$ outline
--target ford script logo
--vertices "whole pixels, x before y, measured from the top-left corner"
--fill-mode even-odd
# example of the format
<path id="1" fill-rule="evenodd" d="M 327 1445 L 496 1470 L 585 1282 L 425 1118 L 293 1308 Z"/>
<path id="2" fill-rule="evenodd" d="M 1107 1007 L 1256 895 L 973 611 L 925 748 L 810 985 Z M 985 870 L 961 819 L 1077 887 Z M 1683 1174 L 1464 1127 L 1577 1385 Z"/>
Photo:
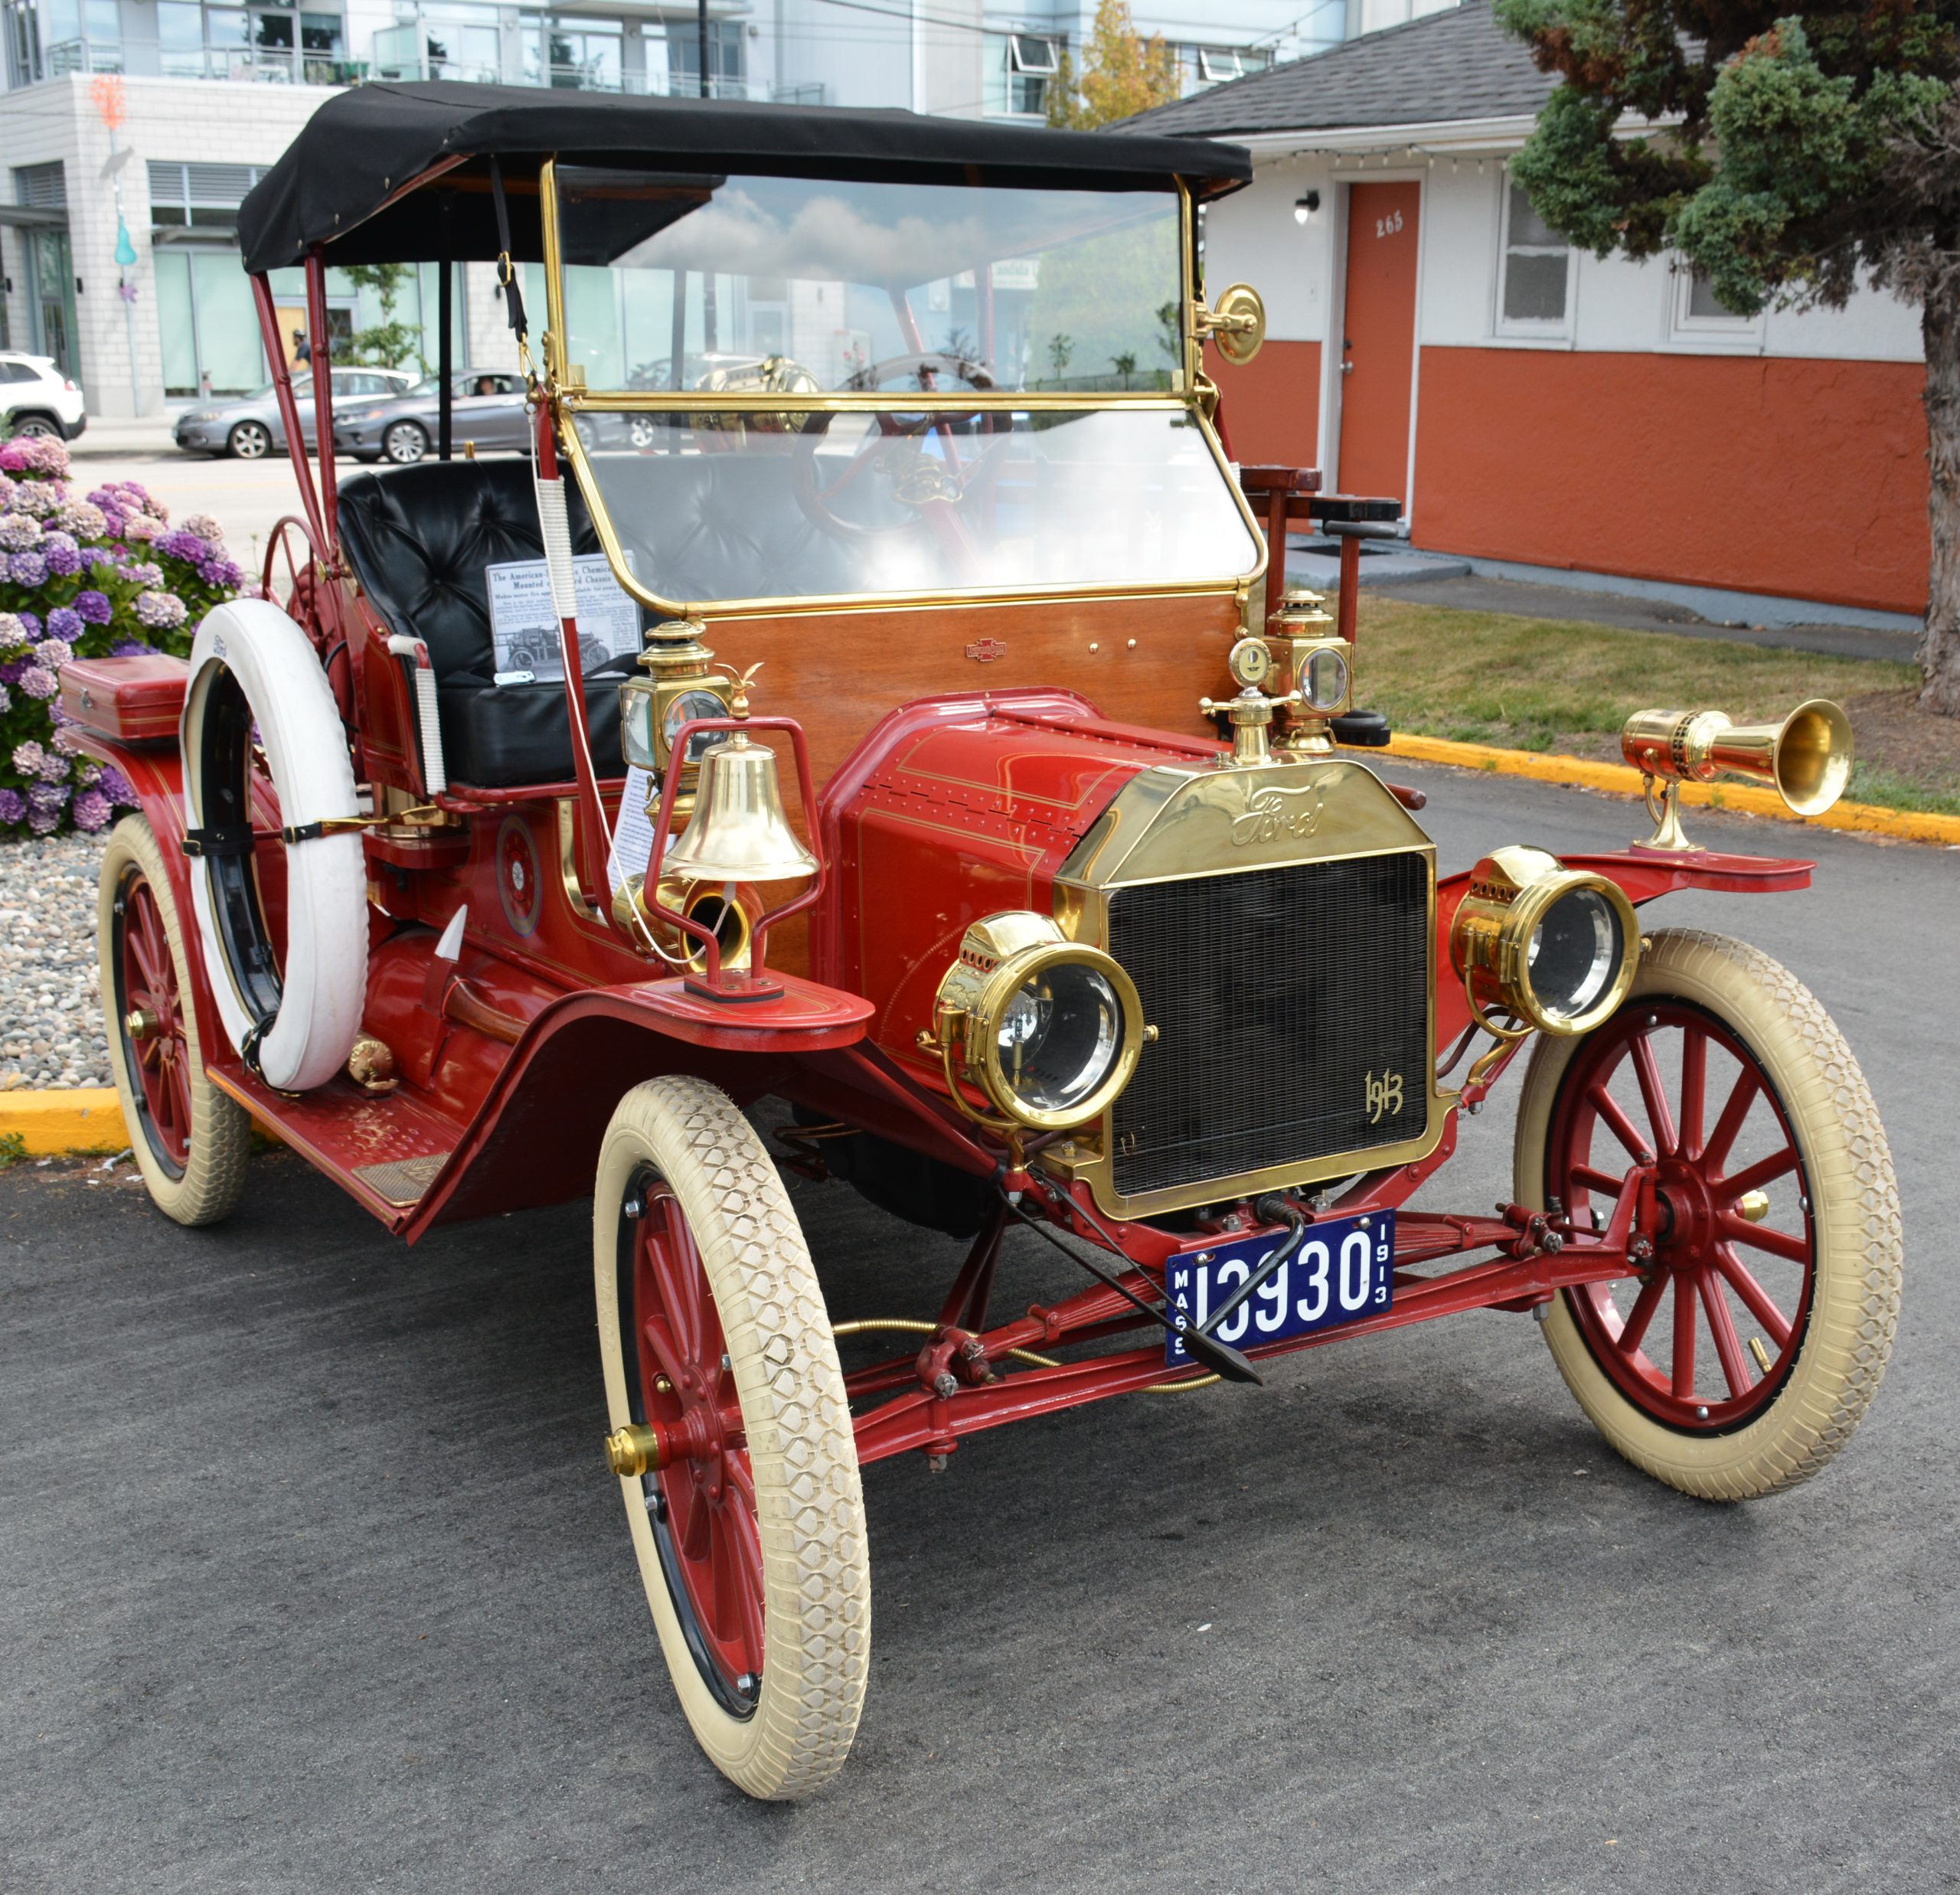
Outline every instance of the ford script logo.
<path id="1" fill-rule="evenodd" d="M 1312 785 L 1291 789 L 1267 786 L 1250 794 L 1245 812 L 1233 819 L 1230 837 L 1235 847 L 1272 842 L 1284 836 L 1306 838 L 1316 832 L 1322 807 L 1318 786 Z"/>

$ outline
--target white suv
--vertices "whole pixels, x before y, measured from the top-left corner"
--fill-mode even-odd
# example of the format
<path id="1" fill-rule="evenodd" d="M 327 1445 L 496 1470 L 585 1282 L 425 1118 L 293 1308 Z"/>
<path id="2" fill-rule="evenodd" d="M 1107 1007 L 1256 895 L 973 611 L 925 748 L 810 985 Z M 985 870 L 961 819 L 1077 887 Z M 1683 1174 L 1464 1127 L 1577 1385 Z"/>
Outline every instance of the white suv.
<path id="1" fill-rule="evenodd" d="M 72 441 L 83 433 L 86 423 L 84 396 L 74 381 L 66 377 L 51 358 L 0 351 L 0 439 L 12 436 L 42 436 Z"/>

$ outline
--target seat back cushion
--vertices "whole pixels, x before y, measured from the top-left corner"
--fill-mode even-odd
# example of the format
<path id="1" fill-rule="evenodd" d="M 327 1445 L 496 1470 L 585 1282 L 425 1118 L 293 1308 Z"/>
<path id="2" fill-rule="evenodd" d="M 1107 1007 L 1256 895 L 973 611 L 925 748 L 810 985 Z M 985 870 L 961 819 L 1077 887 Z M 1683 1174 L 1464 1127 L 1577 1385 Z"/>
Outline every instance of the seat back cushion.
<path id="1" fill-rule="evenodd" d="M 530 461 L 513 457 L 424 463 L 349 478 L 338 490 L 342 547 L 376 613 L 393 632 L 419 638 L 427 645 L 436 676 L 446 764 L 451 781 L 462 786 L 506 786 L 569 781 L 573 768 L 561 684 L 497 686 L 486 572 L 492 565 L 543 557 Z M 603 776 L 621 773 L 616 683 L 632 671 L 630 657 L 586 673 L 586 701 L 595 766 Z M 581 495 L 568 481 L 567 498 L 575 554 L 597 552 L 598 543 Z"/>

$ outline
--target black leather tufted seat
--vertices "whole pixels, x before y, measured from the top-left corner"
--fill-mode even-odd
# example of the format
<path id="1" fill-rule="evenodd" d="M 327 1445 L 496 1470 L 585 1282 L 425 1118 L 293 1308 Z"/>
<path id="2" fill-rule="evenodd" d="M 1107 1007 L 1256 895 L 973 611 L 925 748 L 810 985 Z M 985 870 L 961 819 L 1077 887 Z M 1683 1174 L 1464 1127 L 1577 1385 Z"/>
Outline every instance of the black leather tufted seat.
<path id="1" fill-rule="evenodd" d="M 349 478 L 339 489 L 339 513 L 343 547 L 375 610 L 393 631 L 420 638 L 428 646 L 436 675 L 446 766 L 452 783 L 485 787 L 569 781 L 573 768 L 561 684 L 496 686 L 485 570 L 492 564 L 543 556 L 529 462 L 514 458 L 427 463 Z M 617 682 L 633 671 L 630 658 L 585 675 L 595 764 L 602 776 L 621 773 Z M 568 506 L 576 553 L 599 550 L 582 498 L 568 480 Z"/>

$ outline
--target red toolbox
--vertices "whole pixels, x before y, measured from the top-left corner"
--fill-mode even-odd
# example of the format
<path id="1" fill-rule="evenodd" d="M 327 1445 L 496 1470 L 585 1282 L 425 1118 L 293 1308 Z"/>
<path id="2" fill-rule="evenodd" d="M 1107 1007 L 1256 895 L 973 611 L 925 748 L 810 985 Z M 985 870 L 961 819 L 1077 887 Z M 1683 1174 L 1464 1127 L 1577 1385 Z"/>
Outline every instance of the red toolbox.
<path id="1" fill-rule="evenodd" d="M 61 668 L 60 678 L 62 707 L 74 721 L 99 734 L 131 744 L 175 743 L 190 669 L 187 660 L 162 655 L 76 659 Z"/>

